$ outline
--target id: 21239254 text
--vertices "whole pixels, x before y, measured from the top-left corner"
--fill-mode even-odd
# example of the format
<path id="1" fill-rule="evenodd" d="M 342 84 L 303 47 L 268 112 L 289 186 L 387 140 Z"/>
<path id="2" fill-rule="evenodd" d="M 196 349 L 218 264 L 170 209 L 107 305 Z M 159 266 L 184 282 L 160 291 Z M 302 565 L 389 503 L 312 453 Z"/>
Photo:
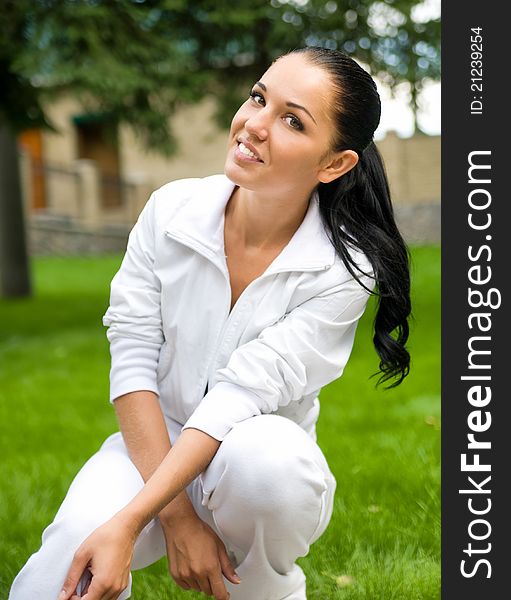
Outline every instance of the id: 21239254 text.
<path id="1" fill-rule="evenodd" d="M 482 115 L 483 107 L 483 32 L 482 27 L 472 27 L 470 31 L 470 115 Z"/>

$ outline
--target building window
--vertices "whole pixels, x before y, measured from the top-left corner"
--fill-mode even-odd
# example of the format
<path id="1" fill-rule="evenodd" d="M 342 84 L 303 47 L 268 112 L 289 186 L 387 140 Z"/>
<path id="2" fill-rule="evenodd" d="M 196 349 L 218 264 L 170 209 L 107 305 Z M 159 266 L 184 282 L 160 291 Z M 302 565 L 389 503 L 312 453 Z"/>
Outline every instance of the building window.
<path id="1" fill-rule="evenodd" d="M 110 208 L 122 205 L 122 185 L 120 175 L 120 167 L 117 126 L 106 119 L 104 115 L 84 115 L 73 118 L 77 131 L 78 146 L 77 150 L 78 158 L 90 159 L 96 161 L 101 183 L 101 200 L 103 208 Z"/>

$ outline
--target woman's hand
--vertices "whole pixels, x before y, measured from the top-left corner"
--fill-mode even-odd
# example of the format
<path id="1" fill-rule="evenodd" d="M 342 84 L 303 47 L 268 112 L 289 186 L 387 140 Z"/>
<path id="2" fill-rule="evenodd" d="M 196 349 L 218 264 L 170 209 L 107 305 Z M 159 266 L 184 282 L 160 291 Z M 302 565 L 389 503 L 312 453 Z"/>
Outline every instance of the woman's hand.
<path id="1" fill-rule="evenodd" d="M 186 590 L 193 589 L 200 591 L 219 600 L 229 600 L 229 595 L 224 584 L 222 574 L 235 585 L 241 581 L 235 572 L 229 558 L 224 544 L 214 531 L 195 514 L 190 514 L 183 518 L 171 521 L 161 521 L 166 540 L 167 552 L 170 574 L 179 586 Z"/>
<path id="2" fill-rule="evenodd" d="M 182 432 L 175 444 L 136 496 L 115 516 L 93 532 L 77 550 L 65 581 L 64 590 L 57 600 L 74 600 L 79 597 L 73 593 L 84 572 L 90 572 L 92 579 L 83 600 L 116 600 L 123 589 L 128 585 L 131 562 L 136 539 L 144 527 L 177 497 L 195 477 L 205 469 L 218 449 L 221 442 L 201 431 L 191 428 Z M 228 596 L 221 575 L 224 568 L 230 574 L 225 560 L 227 556 L 224 547 L 219 547 L 220 539 L 212 544 L 210 536 L 201 535 L 204 546 L 210 549 L 205 554 L 202 548 L 200 555 L 206 554 L 206 560 L 200 560 L 200 566 L 196 569 L 197 559 L 192 551 L 193 567 L 192 572 L 198 574 L 200 590 L 214 594 L 217 599 L 226 600 Z M 184 549 L 184 555 L 188 554 L 187 543 L 175 546 Z M 211 543 L 206 545 L 206 537 Z"/>
<path id="3" fill-rule="evenodd" d="M 134 545 L 137 535 L 135 528 L 130 525 L 128 521 L 118 514 L 97 529 L 80 545 L 75 554 L 58 600 L 76 600 L 80 599 L 75 593 L 76 588 L 82 576 L 86 570 L 90 571 L 91 579 L 81 600 L 115 600 L 128 585 Z"/>

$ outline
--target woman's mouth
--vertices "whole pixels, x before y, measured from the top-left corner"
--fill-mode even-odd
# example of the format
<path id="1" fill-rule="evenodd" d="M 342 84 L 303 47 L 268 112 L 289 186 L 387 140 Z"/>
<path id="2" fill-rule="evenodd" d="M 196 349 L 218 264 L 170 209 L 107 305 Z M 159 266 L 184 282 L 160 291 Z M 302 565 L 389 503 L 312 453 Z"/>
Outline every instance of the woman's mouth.
<path id="1" fill-rule="evenodd" d="M 242 142 L 238 142 L 238 145 L 235 151 L 235 154 L 240 160 L 252 162 L 258 162 L 263 163 L 263 161 L 251 150 Z"/>

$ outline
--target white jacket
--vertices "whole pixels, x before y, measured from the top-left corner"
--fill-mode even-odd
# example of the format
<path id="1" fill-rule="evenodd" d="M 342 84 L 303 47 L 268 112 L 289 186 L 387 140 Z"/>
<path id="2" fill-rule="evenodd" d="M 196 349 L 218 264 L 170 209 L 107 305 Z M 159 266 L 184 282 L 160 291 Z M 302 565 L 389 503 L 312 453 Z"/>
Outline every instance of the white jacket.
<path id="1" fill-rule="evenodd" d="M 110 305 L 104 317 L 112 357 L 110 400 L 136 390 L 149 390 L 158 394 L 164 415 L 188 427 L 198 428 L 221 441 L 236 422 L 264 413 L 275 413 L 291 418 L 315 438 L 315 425 L 319 411 L 318 393 L 322 387 L 340 376 L 351 352 L 357 323 L 365 308 L 369 294 L 352 277 L 336 254 L 322 224 L 316 193 L 312 197 L 304 220 L 290 241 L 265 272 L 244 290 L 230 313 L 231 292 L 224 250 L 224 210 L 235 185 L 224 174 L 173 181 L 152 194 L 130 235 L 126 255 L 111 285 Z M 364 272 L 371 272 L 367 258 L 359 253 L 353 255 Z M 367 287 L 373 288 L 373 279 L 363 277 Z"/>

